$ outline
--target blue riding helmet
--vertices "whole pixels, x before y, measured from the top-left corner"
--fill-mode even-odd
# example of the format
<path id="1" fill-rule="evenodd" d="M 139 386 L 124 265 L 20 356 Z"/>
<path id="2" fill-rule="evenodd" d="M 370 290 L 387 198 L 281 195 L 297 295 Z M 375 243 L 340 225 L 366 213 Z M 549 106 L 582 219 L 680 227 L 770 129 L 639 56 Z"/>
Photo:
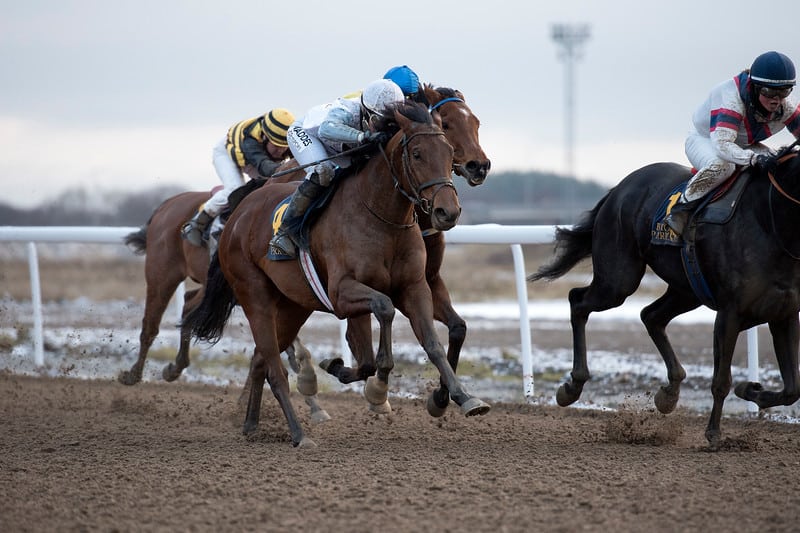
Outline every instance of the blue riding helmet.
<path id="1" fill-rule="evenodd" d="M 750 79 L 756 84 L 760 86 L 775 87 L 783 87 L 794 86 L 796 83 L 796 73 L 794 63 L 785 55 L 775 51 L 769 51 L 758 56 L 754 61 L 750 70 Z"/>
<path id="2" fill-rule="evenodd" d="M 405 65 L 394 67 L 388 70 L 383 77 L 384 79 L 388 79 L 396 83 L 401 89 L 404 95 L 408 97 L 416 94 L 419 90 L 419 79 L 417 74 L 412 69 Z"/>

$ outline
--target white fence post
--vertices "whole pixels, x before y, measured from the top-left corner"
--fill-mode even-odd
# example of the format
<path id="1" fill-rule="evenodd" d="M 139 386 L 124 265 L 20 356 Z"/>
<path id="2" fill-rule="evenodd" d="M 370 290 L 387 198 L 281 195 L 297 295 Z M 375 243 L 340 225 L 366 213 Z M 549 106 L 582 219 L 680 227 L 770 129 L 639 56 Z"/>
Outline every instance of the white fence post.
<path id="1" fill-rule="evenodd" d="M 31 287 L 32 307 L 34 327 L 33 335 L 34 353 L 34 362 L 37 367 L 42 367 L 44 363 L 43 330 L 43 318 L 41 298 L 41 291 L 38 258 L 36 246 L 34 242 L 28 242 L 28 254 L 29 272 Z"/>
<path id="2" fill-rule="evenodd" d="M 758 327 L 753 327 L 747 330 L 747 336 L 748 348 L 747 352 L 748 370 L 748 381 L 757 382 L 759 378 L 758 336 Z M 758 405 L 754 402 L 747 402 L 747 409 L 749 413 L 758 413 L 759 409 Z"/>
<path id="3" fill-rule="evenodd" d="M 517 294 L 520 313 L 519 318 L 521 343 L 522 363 L 523 375 L 522 374 L 524 398 L 529 401 L 533 400 L 534 392 L 534 380 L 530 325 L 528 313 L 528 298 L 524 259 L 522 248 L 518 243 L 511 246 L 514 262 Z"/>

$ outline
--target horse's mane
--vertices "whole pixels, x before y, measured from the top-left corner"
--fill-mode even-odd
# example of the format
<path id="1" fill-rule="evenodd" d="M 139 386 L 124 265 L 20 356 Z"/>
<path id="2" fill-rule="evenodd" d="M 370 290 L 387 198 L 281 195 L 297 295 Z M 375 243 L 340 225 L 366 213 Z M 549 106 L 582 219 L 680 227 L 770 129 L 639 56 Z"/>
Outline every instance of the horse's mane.
<path id="1" fill-rule="evenodd" d="M 445 87 L 436 87 L 429 83 L 425 83 L 423 88 L 437 92 L 442 96 L 442 99 L 451 98 L 460 98 L 460 97 L 456 89 Z M 432 104 L 428 98 L 424 90 L 419 90 L 412 98 L 413 101 L 420 103 L 429 108 Z"/>
<path id="2" fill-rule="evenodd" d="M 394 136 L 400 129 L 394 118 L 394 111 L 396 111 L 413 122 L 430 125 L 433 123 L 432 118 L 425 105 L 411 100 L 406 100 L 388 106 L 386 114 L 377 118 L 374 125 L 375 131 L 384 132 Z"/>

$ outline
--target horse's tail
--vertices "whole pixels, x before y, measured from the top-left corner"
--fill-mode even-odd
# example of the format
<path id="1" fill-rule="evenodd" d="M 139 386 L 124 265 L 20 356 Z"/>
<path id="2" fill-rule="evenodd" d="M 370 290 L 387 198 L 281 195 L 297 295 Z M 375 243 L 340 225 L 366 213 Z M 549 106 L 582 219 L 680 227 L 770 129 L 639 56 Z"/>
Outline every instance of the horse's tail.
<path id="1" fill-rule="evenodd" d="M 146 248 L 147 240 L 146 242 L 147 225 L 141 227 L 138 231 L 130 233 L 124 237 L 123 241 L 125 245 L 132 249 L 133 253 L 137 255 L 144 255 L 146 252 Z"/>
<path id="2" fill-rule="evenodd" d="M 155 213 L 155 210 L 146 223 L 135 232 L 130 233 L 123 238 L 124 244 L 130 248 L 131 248 L 135 255 L 144 255 L 146 252 L 147 239 L 146 238 L 148 228 Z"/>
<path id="3" fill-rule="evenodd" d="M 185 317 L 182 326 L 188 327 L 195 338 L 213 343 L 220 341 L 226 323 L 236 304 L 235 296 L 220 267 L 218 255 L 214 254 L 209 266 L 204 295 L 200 304 Z"/>
<path id="4" fill-rule="evenodd" d="M 599 210 L 605 202 L 608 194 L 597 203 L 594 208 L 583 215 L 577 224 L 570 228 L 564 227 L 557 227 L 555 237 L 555 258 L 550 262 L 540 267 L 537 272 L 528 276 L 527 281 L 536 281 L 542 279 L 553 280 L 564 275 L 582 260 L 590 256 L 592 252 L 592 238 L 596 218 Z"/>

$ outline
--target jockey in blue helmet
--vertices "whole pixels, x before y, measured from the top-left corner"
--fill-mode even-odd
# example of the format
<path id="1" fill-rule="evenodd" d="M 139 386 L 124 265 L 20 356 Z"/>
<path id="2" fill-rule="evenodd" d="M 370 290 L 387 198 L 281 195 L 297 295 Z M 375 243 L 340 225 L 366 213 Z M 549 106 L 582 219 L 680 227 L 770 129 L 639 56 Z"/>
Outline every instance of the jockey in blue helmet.
<path id="1" fill-rule="evenodd" d="M 400 66 L 396 66 L 388 70 L 383 77 L 384 78 L 392 81 L 399 86 L 405 96 L 413 98 L 420 89 L 420 83 L 418 75 L 410 68 L 405 65 Z"/>

